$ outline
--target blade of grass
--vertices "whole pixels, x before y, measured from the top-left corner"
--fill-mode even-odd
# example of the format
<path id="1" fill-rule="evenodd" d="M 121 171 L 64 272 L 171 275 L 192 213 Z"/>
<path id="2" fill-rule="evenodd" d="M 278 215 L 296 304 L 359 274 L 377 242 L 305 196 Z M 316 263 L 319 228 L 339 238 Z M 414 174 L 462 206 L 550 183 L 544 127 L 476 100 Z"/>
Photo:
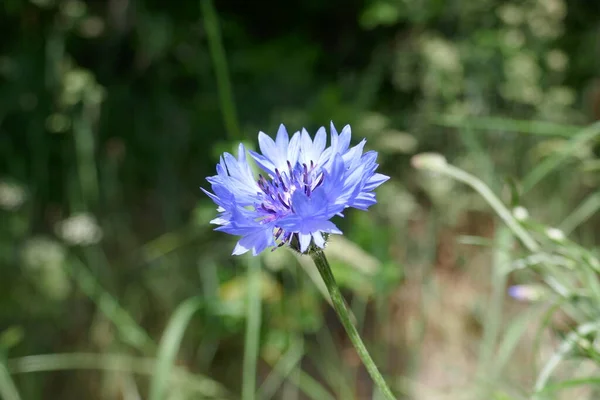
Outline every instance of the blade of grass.
<path id="1" fill-rule="evenodd" d="M 201 7 L 206 34 L 218 88 L 219 101 L 225 127 L 230 140 L 242 140 L 241 131 L 239 127 L 233 95 L 232 87 L 229 76 L 228 67 L 221 35 L 218 17 L 212 0 L 201 0 Z"/>
<path id="2" fill-rule="evenodd" d="M 585 198 L 572 213 L 563 220 L 559 227 L 566 235 L 568 235 L 597 212 L 600 208 L 600 192 L 596 192 Z"/>
<path id="3" fill-rule="evenodd" d="M 198 269 L 202 285 L 202 296 L 207 304 L 216 304 L 219 298 L 218 296 L 219 284 L 218 267 L 216 263 L 210 259 L 204 260 L 200 259 L 198 263 Z M 219 333 L 212 330 L 207 330 L 203 336 L 198 346 L 196 361 L 200 368 L 209 368 L 214 358 L 219 347 L 220 339 Z M 210 313 L 206 313 L 203 323 L 207 326 L 213 326 L 219 317 Z"/>
<path id="4" fill-rule="evenodd" d="M 576 133 L 562 151 L 548 157 L 543 161 L 536 165 L 528 175 L 523 179 L 522 186 L 522 194 L 524 194 L 531 189 L 545 177 L 557 168 L 583 146 L 587 146 L 589 142 L 600 135 L 600 122 L 592 124 Z"/>
<path id="5" fill-rule="evenodd" d="M 204 232 L 199 232 L 196 227 L 185 226 L 176 230 L 162 234 L 162 235 L 142 245 L 138 250 L 142 265 L 143 264 L 149 264 L 154 262 L 161 258 L 182 248 L 189 245 L 200 238 Z"/>
<path id="6" fill-rule="evenodd" d="M 295 252 L 291 252 L 298 262 L 298 263 L 306 273 L 326 301 L 331 305 L 332 305 L 331 299 L 328 293 L 325 285 L 319 275 L 318 271 L 314 268 L 309 258 L 303 256 Z"/>
<path id="7" fill-rule="evenodd" d="M 95 106 L 84 104 L 79 115 L 75 116 L 73 120 L 73 135 L 77 160 L 77 171 L 79 182 L 79 188 L 83 204 L 80 205 L 84 207 L 86 211 L 95 206 L 99 197 L 99 186 L 95 156 L 95 142 L 92 124 L 92 120 Z"/>
<path id="8" fill-rule="evenodd" d="M 290 378 L 284 382 L 281 394 L 281 398 L 288 400 L 300 400 L 301 390 L 295 385 L 291 383 Z M 301 370 L 300 368 L 296 368 L 289 374 L 294 376 L 296 380 L 300 379 L 300 374 Z"/>
<path id="9" fill-rule="evenodd" d="M 588 378 L 581 378 L 563 381 L 554 384 L 548 385 L 542 390 L 538 393 L 547 393 L 561 390 L 575 387 L 585 385 L 600 385 L 600 377 L 590 377 Z"/>
<path id="10" fill-rule="evenodd" d="M 466 128 L 499 131 L 507 131 L 524 133 L 545 136 L 556 136 L 570 138 L 582 128 L 580 126 L 570 125 L 565 125 L 540 121 L 517 120 L 499 117 L 458 117 L 447 115 L 434 120 L 434 123 L 441 126 L 456 128 Z"/>
<path id="11" fill-rule="evenodd" d="M 332 389 L 336 398 L 344 399 L 349 398 L 354 398 L 351 385 L 348 382 L 348 377 L 345 373 L 341 358 L 337 353 L 335 347 L 327 346 L 319 346 L 320 353 L 318 352 L 310 352 L 308 358 L 314 366 L 316 371 L 314 372 L 326 385 Z M 333 357 L 328 356 L 328 354 L 333 354 Z M 323 331 L 328 331 L 328 329 L 323 329 Z"/>
<path id="12" fill-rule="evenodd" d="M 318 347 L 318 351 L 309 353 L 311 360 L 320 373 L 325 382 L 333 389 L 337 398 L 353 398 L 352 390 L 348 381 L 349 377 L 345 372 L 344 363 L 341 355 L 338 350 L 333 334 L 330 328 L 325 324 L 316 334 L 316 339 Z M 357 329 L 360 329 L 360 325 L 357 323 Z"/>
<path id="13" fill-rule="evenodd" d="M 413 156 L 412 164 L 415 168 L 437 173 L 444 176 L 452 178 L 469 186 L 481 196 L 514 234 L 530 253 L 540 253 L 541 246 L 529 231 L 515 219 L 513 215 L 503 203 L 485 183 L 473 175 L 448 163 L 444 157 L 438 154 L 426 153 Z M 562 271 L 549 264 L 544 267 L 553 273 L 543 275 L 544 281 L 559 295 L 566 297 L 575 292 L 572 287 L 566 287 L 564 282 L 556 279 L 557 276 L 565 275 Z M 572 307 L 565 310 L 579 316 L 578 308 Z"/>
<path id="14" fill-rule="evenodd" d="M 5 400 L 21 400 L 18 390 L 4 362 L 0 360 L 0 397 Z"/>
<path id="15" fill-rule="evenodd" d="M 496 361 L 494 355 L 501 326 L 503 306 L 505 296 L 507 276 L 505 266 L 510 264 L 511 260 L 509 249 L 514 237 L 509 229 L 503 226 L 496 232 L 493 263 L 492 280 L 492 294 L 487 309 L 486 317 L 484 323 L 484 331 L 480 349 L 479 366 L 479 378 L 485 379 L 485 383 L 482 388 L 483 392 L 482 398 L 488 398 L 494 382 L 489 381 L 490 373 L 494 368 Z"/>
<path id="16" fill-rule="evenodd" d="M 415 168 L 429 171 L 441 174 L 468 185 L 482 196 L 497 214 L 529 251 L 534 252 L 539 251 L 540 246 L 527 230 L 522 227 L 520 223 L 516 220 L 508 209 L 486 184 L 478 178 L 450 164 L 441 155 L 424 153 L 413 157 L 412 163 Z"/>
<path id="17" fill-rule="evenodd" d="M 546 307 L 543 303 L 522 313 L 515 318 L 511 319 L 510 323 L 497 347 L 496 356 L 493 365 L 489 372 L 489 382 L 494 382 L 499 380 L 502 373 L 505 368 L 513 359 L 513 355 L 521 339 L 528 331 L 530 321 L 538 319 L 543 306 Z"/>
<path id="18" fill-rule="evenodd" d="M 273 368 L 273 370 L 265 379 L 260 386 L 257 393 L 257 398 L 263 400 L 268 400 L 273 397 L 282 384 L 299 364 L 304 354 L 304 347 L 302 339 L 297 339 L 292 341 L 291 345 L 284 355 L 279 359 Z"/>
<path id="19" fill-rule="evenodd" d="M 578 339 L 600 329 L 600 323 L 596 322 L 581 325 L 575 330 L 569 333 L 552 356 L 544 366 L 537 379 L 534 388 L 534 399 L 539 398 L 538 396 L 544 389 L 549 379 L 553 372 L 563 359 L 576 345 Z"/>
<path id="20" fill-rule="evenodd" d="M 71 370 L 98 370 L 133 373 L 140 375 L 152 376 L 155 372 L 156 364 L 156 358 L 139 357 L 117 354 L 71 353 L 69 354 L 53 354 L 28 356 L 7 360 L 7 366 L 9 371 L 14 374 Z M 197 374 L 192 374 L 180 367 L 174 366 L 170 378 L 173 384 L 184 386 L 199 393 L 206 397 L 223 399 L 231 397 L 227 390 L 219 383 L 207 377 Z"/>
<path id="21" fill-rule="evenodd" d="M 314 284 L 323 297 L 328 303 L 329 305 L 333 307 L 333 303 L 325 285 L 318 272 L 314 267 L 312 263 L 309 258 L 305 257 L 293 251 L 292 253 L 300 265 Z M 351 310 L 349 310 L 351 319 L 353 323 L 356 323 L 356 318 Z"/>
<path id="22" fill-rule="evenodd" d="M 96 304 L 99 309 L 107 318 L 113 322 L 122 340 L 131 346 L 143 352 L 153 353 L 156 349 L 156 345 L 145 330 L 139 326 L 127 311 L 122 308 L 117 300 L 100 286 L 95 277 L 91 274 L 80 260 L 74 258 L 70 270 L 71 274 L 81 290 Z"/>
<path id="23" fill-rule="evenodd" d="M 242 400 L 254 400 L 256 392 L 257 368 L 259 349 L 262 304 L 261 303 L 261 263 L 257 257 L 251 257 L 248 262 L 248 280 L 246 320 L 245 343 L 243 363 L 242 390 Z"/>
<path id="24" fill-rule="evenodd" d="M 337 400 L 327 389 L 322 386 L 322 384 L 313 378 L 307 373 L 300 368 L 296 368 L 294 373 L 289 374 L 287 378 L 290 382 L 297 386 L 305 395 L 314 400 Z M 271 363 L 271 367 L 274 368 L 274 372 L 282 375 L 284 371 L 276 369 L 277 364 L 273 365 Z"/>
<path id="25" fill-rule="evenodd" d="M 480 143 L 481 135 L 476 135 L 472 127 L 464 127 L 460 133 L 460 137 L 465 145 L 471 156 L 474 158 L 482 179 L 490 184 L 495 181 L 494 165 L 488 154 L 486 154 L 486 148 Z M 497 188 L 492 187 L 493 189 Z"/>
<path id="26" fill-rule="evenodd" d="M 166 392 L 176 356 L 181 344 L 184 333 L 194 313 L 199 310 L 202 305 L 202 298 L 195 297 L 187 300 L 178 306 L 170 320 L 160 341 L 153 378 L 151 382 L 149 400 L 161 400 L 166 398 Z"/>

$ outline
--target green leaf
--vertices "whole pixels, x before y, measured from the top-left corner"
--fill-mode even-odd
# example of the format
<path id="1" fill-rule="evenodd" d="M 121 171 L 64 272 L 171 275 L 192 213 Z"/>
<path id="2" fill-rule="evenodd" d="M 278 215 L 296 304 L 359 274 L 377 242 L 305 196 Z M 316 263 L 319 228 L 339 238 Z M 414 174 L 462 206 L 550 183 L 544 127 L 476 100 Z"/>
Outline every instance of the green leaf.
<path id="1" fill-rule="evenodd" d="M 149 400 L 161 400 L 165 398 L 166 391 L 175 359 L 181 343 L 185 330 L 189 323 L 193 314 L 201 308 L 202 304 L 201 298 L 195 297 L 187 300 L 180 305 L 172 316 L 159 344 L 157 362 L 156 361 L 154 376 L 151 382 Z"/>

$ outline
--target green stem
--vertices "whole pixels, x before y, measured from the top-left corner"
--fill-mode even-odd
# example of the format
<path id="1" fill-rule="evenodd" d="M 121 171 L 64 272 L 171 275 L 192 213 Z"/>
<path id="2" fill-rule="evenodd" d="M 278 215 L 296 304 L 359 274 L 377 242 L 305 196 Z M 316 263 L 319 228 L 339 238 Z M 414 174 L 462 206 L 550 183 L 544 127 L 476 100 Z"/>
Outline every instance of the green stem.
<path id="1" fill-rule="evenodd" d="M 7 400 L 21 400 L 21 398 L 14 382 L 4 362 L 3 355 L 0 355 L 0 398 Z"/>
<path id="2" fill-rule="evenodd" d="M 256 376 L 259 348 L 261 317 L 261 266 L 260 261 L 256 258 L 251 258 L 248 264 L 247 299 L 247 323 L 245 335 L 245 340 L 243 366 L 242 400 L 254 400 L 256 396 Z"/>
<path id="3" fill-rule="evenodd" d="M 318 250 L 310 254 L 330 294 L 333 306 L 353 345 L 367 370 L 374 382 L 386 399 L 391 400 L 395 400 L 394 396 L 378 369 L 366 348 L 355 326 L 352 324 L 348 310 L 325 255 L 322 250 Z"/>
<path id="4" fill-rule="evenodd" d="M 233 94 L 233 90 L 229 76 L 229 70 L 222 40 L 218 17 L 212 0 L 201 0 L 201 4 L 208 44 L 214 69 L 217 85 L 221 111 L 229 140 L 242 139 L 241 132 L 239 127 Z"/>
<path id="5" fill-rule="evenodd" d="M 511 261 L 510 253 L 507 251 L 511 246 L 514 237 L 508 227 L 502 226 L 497 232 L 495 239 L 495 249 L 493 261 L 492 280 L 491 284 L 492 292 L 488 305 L 488 311 L 485 316 L 484 331 L 480 349 L 479 366 L 479 377 L 481 380 L 481 388 L 483 391 L 481 398 L 490 398 L 492 388 L 490 384 L 493 380 L 494 369 L 497 365 L 497 361 L 494 356 L 498 343 L 498 339 L 501 332 L 501 326 L 503 314 L 504 295 L 506 291 L 507 274 L 504 268 L 506 265 L 510 265 Z"/>

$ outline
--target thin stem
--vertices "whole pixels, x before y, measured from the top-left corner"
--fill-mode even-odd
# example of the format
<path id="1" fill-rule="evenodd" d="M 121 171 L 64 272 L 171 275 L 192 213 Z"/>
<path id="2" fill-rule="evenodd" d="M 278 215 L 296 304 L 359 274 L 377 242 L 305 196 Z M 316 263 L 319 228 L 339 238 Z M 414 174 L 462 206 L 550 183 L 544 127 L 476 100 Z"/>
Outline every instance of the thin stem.
<path id="1" fill-rule="evenodd" d="M 522 243 L 528 251 L 535 254 L 541 251 L 541 246 L 529 232 L 515 219 L 510 211 L 486 184 L 476 177 L 461 169 L 447 163 L 443 157 L 424 153 L 413 157 L 413 164 L 416 168 L 431 171 L 452 178 L 469 186 L 477 192 L 483 197 L 505 224 Z M 562 297 L 568 297 L 571 291 L 562 283 L 566 279 L 558 280 L 554 277 L 563 275 L 550 264 L 546 264 L 546 269 L 550 269 L 554 273 L 544 275 L 543 277 L 547 285 Z M 569 312 L 575 315 L 578 313 L 576 308 Z"/>
<path id="2" fill-rule="evenodd" d="M 78 205 L 87 211 L 97 204 L 99 195 L 98 178 L 97 167 L 95 157 L 95 142 L 93 128 L 92 124 L 96 113 L 94 109 L 96 105 L 87 104 L 84 102 L 80 114 L 74 118 L 73 125 L 74 136 L 77 160 L 77 171 L 79 182 L 79 187 L 82 203 Z"/>
<path id="3" fill-rule="evenodd" d="M 241 132 L 239 127 L 233 95 L 232 85 L 229 76 L 229 71 L 224 48 L 217 14 L 212 0 L 201 0 L 201 4 L 203 16 L 208 43 L 217 83 L 220 107 L 229 140 L 241 139 Z"/>
<path id="4" fill-rule="evenodd" d="M 350 315 L 325 255 L 321 249 L 311 253 L 314 262 L 330 294 L 333 306 L 353 345 L 367 370 L 374 382 L 386 399 L 390 400 L 394 400 L 395 398 L 367 350 L 356 328 L 351 322 Z"/>
<path id="5" fill-rule="evenodd" d="M 591 322 L 580 326 L 575 330 L 569 333 L 566 338 L 561 344 L 557 350 L 546 364 L 538 376 L 534 389 L 534 399 L 538 399 L 540 392 L 542 392 L 551 376 L 552 373 L 563 359 L 577 344 L 578 339 L 586 336 L 587 335 L 600 329 L 600 324 L 597 322 Z"/>
<path id="6" fill-rule="evenodd" d="M 243 366 L 242 400 L 254 400 L 256 395 L 256 374 L 259 350 L 260 329 L 261 321 L 261 266 L 260 261 L 254 257 L 249 260 L 248 267 L 247 296 L 247 323 L 245 335 L 245 340 Z"/>
<path id="7" fill-rule="evenodd" d="M 449 164 L 447 164 L 443 170 L 435 171 L 442 173 L 466 184 L 470 186 L 482 196 L 494 210 L 503 221 L 520 240 L 530 252 L 536 252 L 540 250 L 540 246 L 532 236 L 521 225 L 512 215 L 510 211 L 506 207 L 487 185 L 474 176 L 464 171 Z"/>
<path id="8" fill-rule="evenodd" d="M 156 344 L 144 329 L 140 327 L 130 314 L 120 306 L 119 302 L 108 292 L 99 283 L 96 278 L 78 258 L 74 258 L 70 261 L 72 266 L 69 271 L 82 292 L 90 298 L 107 318 L 113 322 L 122 340 L 129 345 L 145 353 L 154 353 L 156 350 Z"/>
<path id="9" fill-rule="evenodd" d="M 485 320 L 483 336 L 480 349 L 479 368 L 479 377 L 481 381 L 483 393 L 482 398 L 490 397 L 491 383 L 494 378 L 492 375 L 497 361 L 494 357 L 495 351 L 501 330 L 501 325 L 503 313 L 504 295 L 506 291 L 506 284 L 508 275 L 503 267 L 510 264 L 511 260 L 510 252 L 506 250 L 511 246 L 514 237 L 509 229 L 503 226 L 498 231 L 495 238 L 495 248 L 491 287 L 492 285 L 492 291 Z"/>

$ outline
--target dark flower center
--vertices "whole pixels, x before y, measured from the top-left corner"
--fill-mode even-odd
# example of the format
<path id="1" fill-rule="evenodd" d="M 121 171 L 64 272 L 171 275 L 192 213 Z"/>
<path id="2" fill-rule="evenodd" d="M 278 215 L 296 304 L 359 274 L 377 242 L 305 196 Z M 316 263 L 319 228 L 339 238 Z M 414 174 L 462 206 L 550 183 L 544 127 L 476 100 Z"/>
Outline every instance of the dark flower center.
<path id="1" fill-rule="evenodd" d="M 287 171 L 281 171 L 275 168 L 275 176 L 270 176 L 267 178 L 261 174 L 258 180 L 258 185 L 264 194 L 262 203 L 256 207 L 261 223 L 269 223 L 289 214 L 295 212 L 291 197 L 296 190 L 302 190 L 309 198 L 313 191 L 323 183 L 324 175 L 322 171 L 319 171 L 312 160 L 308 166 L 306 163 L 298 163 L 294 166 L 288 161 L 287 165 L 288 167 Z M 291 233 L 285 233 L 282 228 L 275 226 L 274 236 L 276 240 L 282 240 L 280 245 L 289 241 L 291 237 Z"/>

